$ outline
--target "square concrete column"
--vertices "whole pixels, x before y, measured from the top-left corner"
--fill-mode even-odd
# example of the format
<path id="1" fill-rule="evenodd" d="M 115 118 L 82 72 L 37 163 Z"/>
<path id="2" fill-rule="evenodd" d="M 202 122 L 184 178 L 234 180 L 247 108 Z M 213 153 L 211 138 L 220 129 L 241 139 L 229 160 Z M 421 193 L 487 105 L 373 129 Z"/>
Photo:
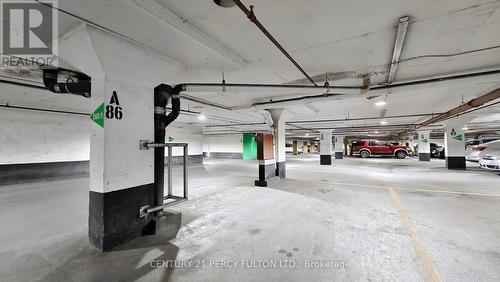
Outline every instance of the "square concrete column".
<path id="1" fill-rule="evenodd" d="M 89 119 L 90 145 L 89 207 L 88 222 L 88 235 L 90 244 L 102 251 L 108 251 L 119 245 L 138 237 L 155 233 L 157 227 L 154 215 L 139 216 L 142 207 L 155 207 L 154 150 L 140 150 L 139 144 L 140 140 L 154 140 L 154 89 L 164 78 L 176 76 L 183 68 L 148 53 L 88 25 L 83 25 L 68 33 L 67 37 L 59 43 L 59 57 L 91 77 L 91 98 L 87 102 L 92 112 Z M 114 54 L 127 54 L 127 60 L 116 60 Z M 58 99 L 65 100 L 63 94 Z"/>
<path id="2" fill-rule="evenodd" d="M 464 125 L 465 124 L 463 120 L 451 120 L 445 122 L 445 146 L 446 168 L 453 170 L 466 170 L 465 149 L 465 137 L 463 129 Z"/>
<path id="3" fill-rule="evenodd" d="M 304 141 L 302 142 L 303 144 L 303 154 L 305 154 L 309 153 L 308 141 Z"/>
<path id="4" fill-rule="evenodd" d="M 331 165 L 332 163 L 332 135 L 331 130 L 323 130 L 321 131 L 320 132 L 320 165 Z"/>
<path id="5" fill-rule="evenodd" d="M 265 133 L 258 133 L 256 137 L 257 145 L 257 158 L 259 161 L 259 179 L 255 181 L 255 186 L 267 187 L 268 183 L 268 179 L 273 178 L 276 172 L 276 166 L 274 156 L 275 156 L 274 151 L 275 153 L 273 142 L 273 135 Z"/>
<path id="6" fill-rule="evenodd" d="M 274 124 L 274 132 L 275 156 L 276 164 L 275 175 L 282 179 L 286 177 L 286 146 L 285 123 L 286 119 L 288 115 L 284 109 L 270 109 L 271 117 Z"/>
<path id="7" fill-rule="evenodd" d="M 430 130 L 421 130 L 417 131 L 419 140 L 419 161 L 430 161 L 431 157 L 430 144 Z"/>
<path id="8" fill-rule="evenodd" d="M 293 155 L 298 155 L 298 142 L 297 140 L 293 140 Z"/>
<path id="9" fill-rule="evenodd" d="M 416 143 L 415 134 L 413 133 L 409 133 L 408 136 L 408 145 L 413 151 L 415 147 L 415 146 L 417 142 Z"/>
<path id="10" fill-rule="evenodd" d="M 344 136 L 342 136 L 336 135 L 335 137 L 334 135 L 335 143 L 335 159 L 343 159 L 344 155 Z"/>

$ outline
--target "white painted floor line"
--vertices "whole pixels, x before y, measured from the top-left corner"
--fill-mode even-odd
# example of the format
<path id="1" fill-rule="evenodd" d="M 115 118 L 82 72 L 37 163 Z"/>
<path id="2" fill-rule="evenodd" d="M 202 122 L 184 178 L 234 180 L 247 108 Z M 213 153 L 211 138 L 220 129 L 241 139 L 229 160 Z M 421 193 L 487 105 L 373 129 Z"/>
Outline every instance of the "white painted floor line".
<path id="1" fill-rule="evenodd" d="M 439 190 L 420 189 L 416 189 L 416 191 L 423 192 L 443 193 L 450 194 L 470 195 L 480 196 L 495 197 L 500 197 L 500 194 L 481 193 L 468 192 L 458 191 Z"/>
<path id="2" fill-rule="evenodd" d="M 484 193 L 467 192 L 463 191 L 443 190 L 423 189 L 419 188 L 415 189 L 409 188 L 391 188 L 395 190 L 399 190 L 411 192 L 421 192 L 438 193 L 449 194 L 470 195 L 474 196 L 493 197 L 500 197 L 500 194 Z M 292 178 L 288 178 L 293 180 L 306 181 L 316 183 L 325 183 L 339 185 L 366 187 L 380 189 L 387 189 L 390 187 L 388 186 L 373 185 L 365 184 L 350 183 L 342 182 L 337 182 L 328 180 L 324 181 L 306 179 Z"/>

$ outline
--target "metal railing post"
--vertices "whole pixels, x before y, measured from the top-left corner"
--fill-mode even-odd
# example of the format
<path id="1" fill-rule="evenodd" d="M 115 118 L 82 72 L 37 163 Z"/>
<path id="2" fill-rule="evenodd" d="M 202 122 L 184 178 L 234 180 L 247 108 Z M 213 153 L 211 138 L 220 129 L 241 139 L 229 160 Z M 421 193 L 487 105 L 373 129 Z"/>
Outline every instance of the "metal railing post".
<path id="1" fill-rule="evenodd" d="M 157 148 L 168 147 L 168 157 L 167 155 L 168 164 L 167 168 L 168 174 L 167 184 L 168 186 L 168 195 L 163 197 L 164 201 L 167 200 L 171 200 L 171 201 L 151 208 L 148 204 L 139 208 L 139 216 L 144 217 L 152 213 L 160 212 L 165 208 L 176 204 L 188 200 L 188 143 L 155 143 L 148 140 L 139 140 L 139 150 L 148 150 L 151 148 Z M 179 196 L 173 195 L 172 174 L 172 147 L 183 147 L 183 195 Z"/>
<path id="2" fill-rule="evenodd" d="M 171 165 L 172 159 L 172 147 L 170 146 L 168 146 L 168 195 L 169 197 L 172 196 L 172 163 Z"/>
<path id="3" fill-rule="evenodd" d="M 184 192 L 184 197 L 187 201 L 188 197 L 188 145 L 186 144 L 185 143 L 184 150 L 183 160 L 184 159 L 183 175 L 184 189 L 183 194 Z"/>

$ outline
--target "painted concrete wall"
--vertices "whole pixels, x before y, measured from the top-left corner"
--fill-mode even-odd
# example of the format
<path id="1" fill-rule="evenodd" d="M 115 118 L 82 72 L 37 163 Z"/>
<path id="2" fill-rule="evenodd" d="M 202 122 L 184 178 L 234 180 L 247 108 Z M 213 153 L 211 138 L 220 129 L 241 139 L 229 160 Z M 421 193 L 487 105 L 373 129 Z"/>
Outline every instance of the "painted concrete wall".
<path id="1" fill-rule="evenodd" d="M 90 143 L 89 127 L 91 122 L 87 116 L 74 115 L 0 108 L 0 164 L 38 163 L 45 162 L 78 161 L 85 160 L 89 160 L 89 141 Z"/>
<path id="2" fill-rule="evenodd" d="M 84 116 L 43 112 L 0 108 L 0 164 L 40 163 L 49 162 L 76 161 L 88 161 L 90 144 L 89 128 L 92 122 L 88 117 Z M 171 126 L 167 129 L 167 136 L 175 137 L 173 142 L 188 143 L 188 155 L 203 155 L 203 134 L 191 132 Z M 182 156 L 182 148 L 174 148 L 172 156 Z"/>
<path id="3" fill-rule="evenodd" d="M 236 134 L 232 135 L 212 135 L 203 137 L 203 152 L 211 152 L 232 153 L 242 153 L 243 151 L 242 138 L 242 134 Z"/>
<path id="4" fill-rule="evenodd" d="M 173 137 L 173 143 L 188 143 L 188 155 L 203 155 L 203 137 L 201 133 L 194 133 L 189 131 L 182 128 L 175 127 L 175 121 L 172 125 L 167 128 L 166 135 L 166 140 L 168 143 L 169 137 Z M 172 152 L 174 156 L 183 156 L 183 148 L 173 148 Z M 167 156 L 167 149 L 166 154 Z"/>

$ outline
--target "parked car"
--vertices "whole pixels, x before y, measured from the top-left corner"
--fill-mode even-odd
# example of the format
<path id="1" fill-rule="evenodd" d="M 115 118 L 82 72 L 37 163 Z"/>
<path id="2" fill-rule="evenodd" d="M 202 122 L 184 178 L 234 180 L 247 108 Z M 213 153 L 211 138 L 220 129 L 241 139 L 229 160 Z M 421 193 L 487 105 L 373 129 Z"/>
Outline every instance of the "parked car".
<path id="1" fill-rule="evenodd" d="M 485 143 L 484 143 L 480 145 L 470 146 L 466 149 L 466 160 L 469 161 L 475 162 L 479 162 L 485 153 L 485 150 L 490 146 L 491 146 L 495 147 L 500 145 L 500 140 L 497 140 Z"/>
<path id="2" fill-rule="evenodd" d="M 435 143 L 430 143 L 430 150 L 431 158 L 439 158 L 444 159 L 445 157 L 445 150 L 443 146 L 440 146 Z M 418 154 L 419 149 L 419 145 L 418 143 L 415 147 L 415 154 Z"/>
<path id="3" fill-rule="evenodd" d="M 474 146 L 480 145 L 494 141 L 499 140 L 499 138 L 491 137 L 487 138 L 484 138 L 474 139 L 466 141 L 465 145 L 467 149 Z"/>
<path id="4" fill-rule="evenodd" d="M 353 141 L 351 148 L 351 155 L 359 155 L 363 158 L 367 158 L 371 156 L 393 156 L 397 158 L 402 159 L 406 158 L 412 150 L 408 147 L 399 145 L 394 145 L 389 142 L 377 140 L 361 140 L 357 141 Z"/>
<path id="5" fill-rule="evenodd" d="M 485 169 L 497 171 L 500 171 L 500 141 L 495 141 L 487 143 L 482 145 L 487 145 L 482 151 L 480 157 L 479 163 L 480 167 Z"/>
<path id="6" fill-rule="evenodd" d="M 439 158 L 444 159 L 445 157 L 445 151 L 443 146 L 440 146 L 435 143 L 430 143 L 430 147 L 431 155 L 432 158 Z"/>

